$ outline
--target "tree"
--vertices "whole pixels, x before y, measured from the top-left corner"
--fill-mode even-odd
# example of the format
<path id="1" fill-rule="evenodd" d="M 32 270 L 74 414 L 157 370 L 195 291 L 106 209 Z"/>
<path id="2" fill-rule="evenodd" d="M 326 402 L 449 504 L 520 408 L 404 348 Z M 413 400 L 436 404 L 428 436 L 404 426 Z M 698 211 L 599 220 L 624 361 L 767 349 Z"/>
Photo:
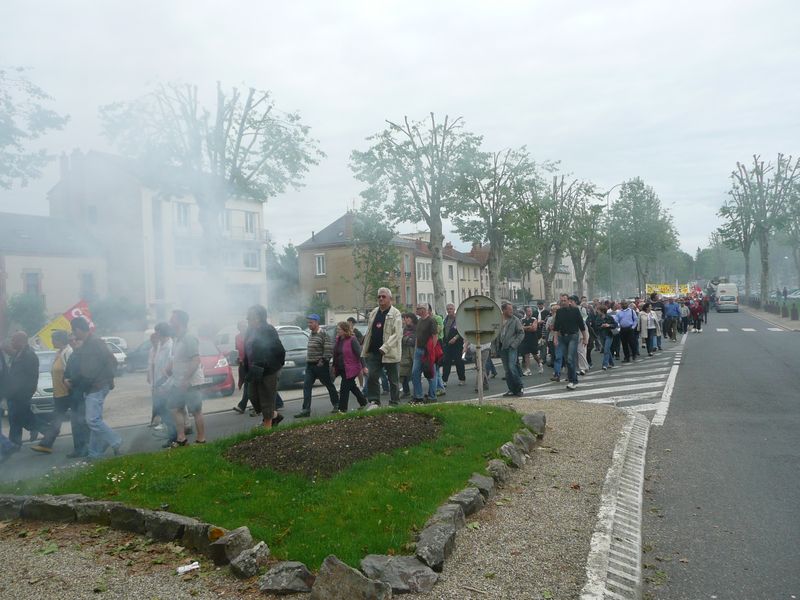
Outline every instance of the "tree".
<path id="1" fill-rule="evenodd" d="M 750 207 L 756 240 L 759 246 L 761 268 L 760 283 L 760 295 L 762 304 L 768 300 L 769 289 L 769 251 L 770 239 L 776 229 L 780 227 L 785 219 L 790 201 L 795 198 L 795 188 L 800 182 L 800 158 L 793 162 L 791 156 L 786 157 L 779 152 L 775 165 L 762 161 L 758 155 L 754 155 L 752 168 L 737 162 L 737 168 L 732 174 L 734 185 L 738 187 Z"/>
<path id="2" fill-rule="evenodd" d="M 356 178 L 369 186 L 361 195 L 374 207 L 385 206 L 389 216 L 395 222 L 409 221 L 416 223 L 423 222 L 428 226 L 430 238 L 428 244 L 432 257 L 432 275 L 434 287 L 434 310 L 444 313 L 446 298 L 442 268 L 442 251 L 444 240 L 442 219 L 447 217 L 454 206 L 457 193 L 457 171 L 474 159 L 482 138 L 464 130 L 462 118 L 451 120 L 446 116 L 440 124 L 431 112 L 428 120 L 412 123 L 406 116 L 401 124 L 387 121 L 388 128 L 366 139 L 372 145 L 364 152 L 354 150 L 351 155 L 351 166 Z"/>
<path id="3" fill-rule="evenodd" d="M 227 94 L 217 82 L 216 99 L 210 109 L 201 105 L 197 85 L 170 83 L 159 86 L 144 96 L 127 103 L 119 102 L 100 107 L 100 117 L 104 135 L 125 154 L 140 160 L 152 176 L 154 184 L 169 195 L 192 195 L 199 206 L 199 218 L 204 231 L 203 242 L 204 259 L 210 273 L 222 280 L 222 214 L 229 199 L 236 197 L 263 203 L 290 188 L 299 188 L 306 173 L 324 154 L 318 150 L 316 140 L 310 137 L 310 128 L 302 123 L 298 113 L 278 111 L 270 92 L 250 88 L 244 91 L 234 87 Z"/>
<path id="4" fill-rule="evenodd" d="M 787 205 L 786 217 L 782 226 L 782 230 L 785 234 L 788 240 L 791 250 L 798 280 L 798 285 L 800 285 L 800 182 L 794 185 L 791 199 Z"/>
<path id="5" fill-rule="evenodd" d="M 519 149 L 493 153 L 477 152 L 473 159 L 460 166 L 459 189 L 451 217 L 457 231 L 463 239 L 476 243 L 489 243 L 488 265 L 490 296 L 499 302 L 499 284 L 506 246 L 506 235 L 517 213 L 524 188 L 522 184 L 535 167 L 526 150 L 523 146 Z"/>
<path id="6" fill-rule="evenodd" d="M 29 337 L 34 335 L 47 323 L 47 317 L 45 313 L 45 304 L 42 296 L 33 294 L 18 294 L 13 296 L 9 299 L 6 314 L 10 323 L 16 326 L 28 334 Z"/>
<path id="7" fill-rule="evenodd" d="M 750 253 L 755 237 L 755 222 L 751 198 L 738 182 L 736 177 L 732 174 L 732 185 L 729 194 L 730 198 L 723 205 L 718 212 L 719 216 L 726 220 L 717 230 L 717 234 L 720 241 L 731 249 L 741 251 L 744 257 L 745 275 L 745 297 L 749 299 L 751 290 Z"/>
<path id="8" fill-rule="evenodd" d="M 604 205 L 594 203 L 598 198 L 598 194 L 592 184 L 585 184 L 577 197 L 573 210 L 571 226 L 567 244 L 567 249 L 573 264 L 578 290 L 578 296 L 584 296 L 584 281 L 588 275 L 593 274 L 597 260 L 605 240 L 603 233 L 605 229 L 604 220 L 602 216 Z M 593 275 L 589 279 L 589 297 L 594 295 Z"/>
<path id="9" fill-rule="evenodd" d="M 397 287 L 397 274 L 400 254 L 396 247 L 391 244 L 396 232 L 373 207 L 366 207 L 355 214 L 353 224 L 353 252 L 356 274 L 356 283 L 362 294 L 362 310 L 374 304 L 379 287 L 387 287 L 391 289 L 396 298 L 400 297 Z"/>
<path id="10" fill-rule="evenodd" d="M 614 240 L 613 252 L 617 258 L 632 258 L 635 265 L 638 294 L 645 288 L 646 280 L 650 272 L 649 267 L 663 252 L 677 248 L 677 236 L 670 213 L 662 208 L 660 200 L 652 187 L 646 185 L 642 179 L 636 178 L 623 183 L 620 189 L 618 202 L 614 204 L 610 217 L 611 221 L 610 230 Z"/>
<path id="11" fill-rule="evenodd" d="M 23 186 L 27 185 L 30 179 L 38 177 L 43 169 L 53 157 L 43 149 L 33 151 L 28 149 L 29 145 L 50 130 L 61 130 L 69 120 L 69 116 L 61 116 L 54 111 L 45 107 L 45 103 L 53 99 L 50 96 L 26 77 L 24 69 L 19 68 L 10 70 L 0 70 L 0 188 L 10 189 L 16 181 Z"/>
<path id="12" fill-rule="evenodd" d="M 267 244 L 266 263 L 268 309 L 272 312 L 289 309 L 296 310 L 300 303 L 299 267 L 297 248 L 291 243 L 283 247 L 282 251 L 277 250 L 273 241 Z"/>

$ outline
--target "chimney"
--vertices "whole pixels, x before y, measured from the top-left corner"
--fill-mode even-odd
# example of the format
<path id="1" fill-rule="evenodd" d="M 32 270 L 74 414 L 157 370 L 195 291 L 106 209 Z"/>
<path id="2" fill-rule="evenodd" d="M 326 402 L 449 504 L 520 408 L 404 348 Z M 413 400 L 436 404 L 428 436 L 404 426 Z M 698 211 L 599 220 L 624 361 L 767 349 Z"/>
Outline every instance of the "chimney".
<path id="1" fill-rule="evenodd" d="M 312 241 L 316 240 L 315 239 L 315 233 L 316 232 L 312 231 L 311 236 Z"/>
<path id="2" fill-rule="evenodd" d="M 445 249 L 452 250 L 453 248 L 453 247 L 452 243 L 448 241 L 445 246 Z"/>

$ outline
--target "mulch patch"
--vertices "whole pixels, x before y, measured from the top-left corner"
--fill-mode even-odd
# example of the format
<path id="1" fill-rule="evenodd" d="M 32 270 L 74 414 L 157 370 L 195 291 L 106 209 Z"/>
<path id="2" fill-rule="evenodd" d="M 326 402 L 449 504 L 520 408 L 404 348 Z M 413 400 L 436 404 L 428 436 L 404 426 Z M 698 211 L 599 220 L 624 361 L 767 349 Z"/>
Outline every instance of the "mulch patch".
<path id="1" fill-rule="evenodd" d="M 372 416 L 364 414 L 355 418 L 339 419 L 299 428 L 279 429 L 268 435 L 259 436 L 233 446 L 226 451 L 225 456 L 230 461 L 256 468 L 266 468 L 283 473 L 296 473 L 311 478 L 332 476 L 358 461 L 366 459 L 377 454 L 415 445 L 436 438 L 441 430 L 441 424 L 431 416 L 412 413 L 390 413 Z"/>

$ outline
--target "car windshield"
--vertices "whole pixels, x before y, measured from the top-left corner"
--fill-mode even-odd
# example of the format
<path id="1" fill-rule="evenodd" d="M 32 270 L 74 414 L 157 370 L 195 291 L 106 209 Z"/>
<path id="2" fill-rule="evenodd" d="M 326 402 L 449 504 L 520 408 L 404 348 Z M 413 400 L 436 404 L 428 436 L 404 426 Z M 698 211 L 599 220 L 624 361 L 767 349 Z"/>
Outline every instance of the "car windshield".
<path id="1" fill-rule="evenodd" d="M 281 333 L 280 338 L 285 350 L 288 352 L 302 350 L 306 350 L 308 343 L 308 338 L 303 334 L 299 332 L 295 333 Z"/>
<path id="2" fill-rule="evenodd" d="M 720 296 L 720 301 L 726 301 L 730 302 L 731 301 L 735 301 L 735 296 L 729 295 L 722 295 L 724 296 Z"/>
<path id="3" fill-rule="evenodd" d="M 105 341 L 109 349 L 113 354 L 117 354 L 122 352 L 122 350 L 114 343 L 109 341 Z"/>
<path id="4" fill-rule="evenodd" d="M 51 351 L 46 352 L 38 352 L 36 353 L 39 360 L 39 373 L 49 373 L 51 369 L 56 353 L 57 352 Z"/>
<path id="5" fill-rule="evenodd" d="M 201 356 L 218 356 L 220 353 L 214 343 L 209 340 L 203 339 L 199 339 L 199 351 Z"/>

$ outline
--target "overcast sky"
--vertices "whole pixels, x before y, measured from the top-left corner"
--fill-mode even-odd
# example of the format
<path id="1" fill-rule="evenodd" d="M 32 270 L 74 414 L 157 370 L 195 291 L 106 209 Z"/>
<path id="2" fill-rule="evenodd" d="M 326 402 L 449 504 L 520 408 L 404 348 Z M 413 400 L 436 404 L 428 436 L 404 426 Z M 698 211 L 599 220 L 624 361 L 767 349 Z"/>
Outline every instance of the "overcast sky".
<path id="1" fill-rule="evenodd" d="M 217 80 L 272 90 L 280 109 L 299 110 L 328 157 L 307 176 L 305 189 L 270 200 L 265 210 L 267 228 L 279 244 L 300 243 L 343 213 L 363 189 L 348 167 L 350 150 L 366 148 L 365 137 L 384 128 L 384 119 L 423 118 L 430 112 L 464 117 L 468 129 L 484 136 L 487 150 L 526 144 L 536 159 L 560 159 L 566 169 L 605 188 L 637 175 L 643 178 L 672 210 L 683 249 L 693 254 L 717 224 L 716 211 L 724 199 L 731 169 L 754 153 L 773 158 L 779 152 L 798 155 L 800 136 L 800 1 L 580 1 L 564 2 L 370 1 L 360 2 L 174 1 L 52 1 L 4 0 L 0 6 L 0 65 L 30 67 L 29 77 L 55 97 L 54 108 L 72 117 L 65 131 L 48 135 L 44 142 L 53 154 L 74 148 L 110 150 L 98 131 L 97 106 L 142 95 L 156 82 L 175 80 L 194 83 L 211 92 Z M 47 214 L 46 191 L 57 182 L 57 167 L 27 188 L 0 193 L 0 210 Z"/>

